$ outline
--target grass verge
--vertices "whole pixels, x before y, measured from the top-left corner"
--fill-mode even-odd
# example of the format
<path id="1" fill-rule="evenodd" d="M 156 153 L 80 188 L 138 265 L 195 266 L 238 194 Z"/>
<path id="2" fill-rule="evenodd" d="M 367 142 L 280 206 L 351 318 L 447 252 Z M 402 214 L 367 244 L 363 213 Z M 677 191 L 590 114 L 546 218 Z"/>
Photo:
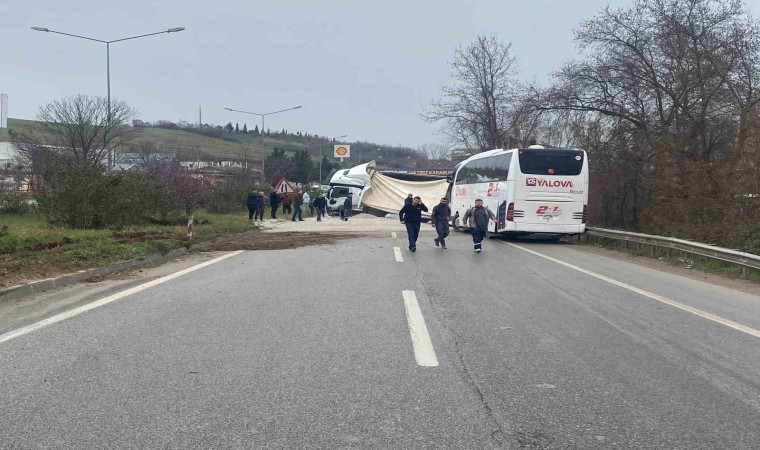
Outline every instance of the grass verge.
<path id="1" fill-rule="evenodd" d="M 586 245 L 595 245 L 640 257 L 644 257 L 658 260 L 672 266 L 722 275 L 730 278 L 743 279 L 754 282 L 760 283 L 760 270 L 747 267 L 743 268 L 739 265 L 694 254 L 690 254 L 676 250 L 655 247 L 654 249 L 648 245 L 638 245 L 630 242 L 626 247 L 625 242 L 602 238 L 596 242 L 589 241 Z"/>
<path id="2" fill-rule="evenodd" d="M 220 237 L 252 230 L 257 228 L 245 218 L 245 214 L 214 214 L 201 211 L 195 213 L 197 224 L 193 228 L 193 240 L 187 239 L 187 229 L 186 225 L 166 226 L 156 225 L 127 227 L 122 229 L 82 230 L 49 226 L 38 213 L 20 215 L 0 214 L 0 287 L 6 287 L 84 269 L 100 267 L 115 262 L 163 252 Z"/>

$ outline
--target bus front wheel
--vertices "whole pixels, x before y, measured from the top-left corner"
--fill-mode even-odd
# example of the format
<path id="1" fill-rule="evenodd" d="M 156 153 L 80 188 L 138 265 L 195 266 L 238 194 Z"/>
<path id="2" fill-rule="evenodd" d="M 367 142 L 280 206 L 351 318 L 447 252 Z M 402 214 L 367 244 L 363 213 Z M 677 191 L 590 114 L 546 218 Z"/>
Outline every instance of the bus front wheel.
<path id="1" fill-rule="evenodd" d="M 463 228 L 459 219 L 459 215 L 457 213 L 452 220 L 452 228 L 457 232 L 462 232 L 466 231 Z"/>

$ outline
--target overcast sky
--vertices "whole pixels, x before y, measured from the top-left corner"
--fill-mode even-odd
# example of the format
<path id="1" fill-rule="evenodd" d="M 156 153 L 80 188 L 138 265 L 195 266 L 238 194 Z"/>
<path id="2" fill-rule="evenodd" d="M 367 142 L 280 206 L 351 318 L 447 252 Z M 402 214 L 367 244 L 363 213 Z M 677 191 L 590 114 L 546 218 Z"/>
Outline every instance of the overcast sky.
<path id="1" fill-rule="evenodd" d="M 76 93 L 106 96 L 106 44 L 31 30 L 31 25 L 108 41 L 184 26 L 184 32 L 157 35 L 111 44 L 111 97 L 121 99 L 138 110 L 140 119 L 198 122 L 198 108 L 202 106 L 203 122 L 221 125 L 231 122 L 247 123 L 249 128 L 261 123 L 261 118 L 225 111 L 225 107 L 263 114 L 299 105 L 303 108 L 266 117 L 266 127 L 334 136 L 348 134 L 347 140 L 410 146 L 443 141 L 436 124 L 425 123 L 419 115 L 450 80 L 449 63 L 456 47 L 471 42 L 479 34 L 495 34 L 512 43 L 523 81 L 547 81 L 549 74 L 574 54 L 572 31 L 583 19 L 592 17 L 607 4 L 628 5 L 632 0 L 460 0 L 310 1 L 304 0 L 195 2 L 184 0 L 96 2 L 51 0 L 0 1 L 0 93 L 9 94 L 9 118 L 34 119 L 40 105 Z M 750 0 L 746 4 L 756 17 L 760 15 L 760 0 Z"/>

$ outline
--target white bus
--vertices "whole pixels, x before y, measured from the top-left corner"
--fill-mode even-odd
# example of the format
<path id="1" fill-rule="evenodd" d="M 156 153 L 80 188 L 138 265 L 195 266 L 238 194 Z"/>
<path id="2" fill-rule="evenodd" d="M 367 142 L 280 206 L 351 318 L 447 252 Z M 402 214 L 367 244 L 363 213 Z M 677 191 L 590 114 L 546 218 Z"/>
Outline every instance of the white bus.
<path id="1" fill-rule="evenodd" d="M 516 236 L 529 234 L 570 235 L 585 232 L 588 197 L 588 164 L 586 152 L 582 150 L 533 146 L 523 149 L 497 149 L 474 155 L 456 166 L 449 194 L 453 228 L 462 229 L 461 219 L 469 207 L 474 206 L 475 199 L 479 198 L 497 215 L 497 222 L 489 225 L 494 233 Z"/>

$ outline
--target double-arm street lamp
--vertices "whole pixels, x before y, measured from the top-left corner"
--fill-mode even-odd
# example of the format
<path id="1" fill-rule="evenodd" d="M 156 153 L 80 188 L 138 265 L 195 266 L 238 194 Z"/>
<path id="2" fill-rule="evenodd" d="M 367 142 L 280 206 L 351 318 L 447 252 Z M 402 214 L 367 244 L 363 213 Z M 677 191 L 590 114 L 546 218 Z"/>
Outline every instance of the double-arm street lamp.
<path id="1" fill-rule="evenodd" d="M 262 145 L 262 150 L 264 150 L 263 144 L 263 140 L 265 121 L 266 116 L 288 111 L 294 110 L 302 108 L 300 104 L 299 106 L 289 108 L 272 112 L 264 113 L 258 113 L 246 111 L 238 110 L 230 108 L 225 107 L 224 109 L 232 112 L 236 112 L 254 115 L 261 116 L 262 126 L 260 132 L 260 138 Z M 266 156 L 266 150 L 265 154 L 262 158 L 262 176 L 264 171 L 264 160 Z"/>
<path id="2" fill-rule="evenodd" d="M 113 40 L 107 41 L 84 36 L 67 33 L 51 30 L 47 28 L 34 26 L 30 28 L 36 31 L 54 33 L 92 41 L 106 44 L 107 56 L 107 119 L 106 124 L 110 126 L 111 118 L 111 106 L 110 83 L 110 44 L 127 40 L 135 39 L 159 34 L 179 32 L 185 30 L 185 27 L 176 27 L 163 31 L 152 33 L 134 36 Z"/>
<path id="3" fill-rule="evenodd" d="M 185 27 L 176 27 L 163 31 L 124 38 L 108 41 L 62 32 L 51 30 L 47 28 L 34 26 L 36 27 L 30 27 L 36 31 L 53 33 L 89 40 L 106 44 L 107 54 L 107 93 L 108 109 L 107 113 L 109 122 L 111 113 L 110 102 L 110 44 L 117 42 L 134 39 L 160 34 L 179 32 L 185 30 Z"/>
<path id="4" fill-rule="evenodd" d="M 319 168 L 319 177 L 320 189 L 323 182 L 322 175 L 322 161 L 323 157 L 322 148 L 322 144 L 320 143 L 319 147 L 320 151 Z M 342 136 L 331 137 L 333 138 L 328 138 L 328 141 L 334 141 L 336 139 L 347 137 L 347 135 L 340 135 Z"/>

